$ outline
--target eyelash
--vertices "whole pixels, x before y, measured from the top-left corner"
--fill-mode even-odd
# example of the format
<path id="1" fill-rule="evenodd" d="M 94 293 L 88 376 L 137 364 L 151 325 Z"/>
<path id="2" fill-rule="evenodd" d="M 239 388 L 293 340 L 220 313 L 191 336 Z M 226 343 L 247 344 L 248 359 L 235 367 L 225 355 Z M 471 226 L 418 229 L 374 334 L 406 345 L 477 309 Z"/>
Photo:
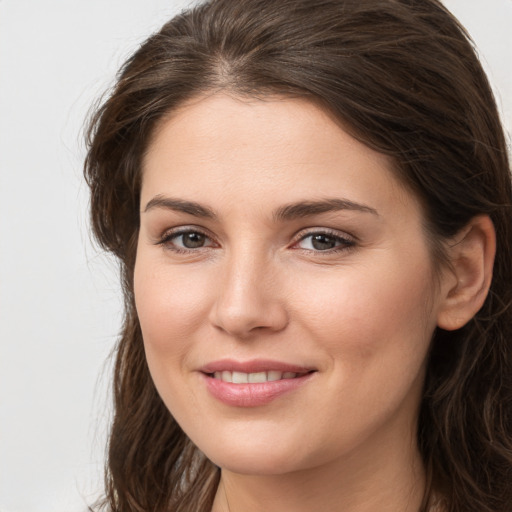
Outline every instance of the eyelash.
<path id="1" fill-rule="evenodd" d="M 324 228 L 320 229 L 312 230 L 300 236 L 293 244 L 294 246 L 303 241 L 311 237 L 318 236 L 324 236 L 332 240 L 339 245 L 329 249 L 323 250 L 319 250 L 298 248 L 295 250 L 300 250 L 322 254 L 330 254 L 343 252 L 349 250 L 354 247 L 356 242 L 352 237 L 340 235 L 338 232 Z"/>
<path id="2" fill-rule="evenodd" d="M 211 237 L 210 237 L 200 229 L 188 227 L 188 228 L 177 229 L 165 232 L 157 243 L 157 245 L 161 245 L 170 250 L 176 253 L 181 254 L 189 254 L 195 252 L 199 249 L 203 249 L 211 247 L 211 245 L 207 246 L 199 247 L 195 249 L 191 248 L 177 247 L 173 242 L 173 240 L 187 234 L 198 234 L 205 237 L 206 239 L 211 240 Z"/>
<path id="3" fill-rule="evenodd" d="M 211 239 L 206 233 L 199 229 L 195 228 L 184 228 L 165 232 L 155 245 L 161 245 L 174 252 L 180 254 L 188 254 L 193 253 L 200 249 L 208 249 L 216 244 Z M 300 250 L 308 253 L 323 254 L 331 254 L 338 253 L 349 250 L 355 246 L 356 242 L 352 237 L 341 236 L 338 232 L 325 228 L 310 231 L 295 238 L 292 244 L 292 248 L 310 237 L 319 236 L 324 236 L 332 240 L 339 245 L 329 249 L 323 250 L 307 249 L 298 247 L 294 250 Z M 177 247 L 172 241 L 187 234 L 198 234 L 213 242 L 209 245 L 192 248 Z"/>

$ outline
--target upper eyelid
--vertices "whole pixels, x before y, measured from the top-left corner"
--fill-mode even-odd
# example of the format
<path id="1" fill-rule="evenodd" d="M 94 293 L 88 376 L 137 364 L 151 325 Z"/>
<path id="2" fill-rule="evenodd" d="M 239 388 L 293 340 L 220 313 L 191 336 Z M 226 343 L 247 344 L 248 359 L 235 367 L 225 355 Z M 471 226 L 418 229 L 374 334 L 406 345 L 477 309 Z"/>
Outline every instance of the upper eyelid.
<path id="1" fill-rule="evenodd" d="M 198 226 L 192 225 L 184 225 L 186 226 L 181 226 L 165 229 L 162 233 L 160 237 L 162 238 L 170 236 L 177 235 L 185 233 L 194 232 L 200 233 L 210 238 L 213 238 L 209 231 L 205 229 Z"/>
<path id="2" fill-rule="evenodd" d="M 314 227 L 301 230 L 293 237 L 293 244 L 309 236 L 317 234 L 326 234 L 333 237 L 345 240 L 349 240 L 355 242 L 357 241 L 357 237 L 345 231 L 341 231 L 336 229 L 321 227 Z"/>
<path id="3" fill-rule="evenodd" d="M 217 244 L 216 239 L 210 235 L 206 230 L 193 225 L 191 226 L 183 226 L 172 228 L 167 229 L 163 231 L 161 235 L 159 235 L 155 241 L 155 245 L 162 245 L 168 242 L 174 238 L 186 233 L 195 232 L 199 233 L 203 235 L 213 242 L 213 244 Z"/>
<path id="4" fill-rule="evenodd" d="M 326 228 L 311 228 L 308 230 L 299 232 L 289 245 L 290 249 L 314 254 L 325 257 L 347 251 L 354 248 L 358 245 L 358 241 L 356 237 L 343 231 L 341 232 L 338 230 Z M 300 247 L 299 244 L 310 237 L 317 234 L 326 235 L 334 239 L 340 243 L 336 246 L 325 250 L 320 250 Z"/>

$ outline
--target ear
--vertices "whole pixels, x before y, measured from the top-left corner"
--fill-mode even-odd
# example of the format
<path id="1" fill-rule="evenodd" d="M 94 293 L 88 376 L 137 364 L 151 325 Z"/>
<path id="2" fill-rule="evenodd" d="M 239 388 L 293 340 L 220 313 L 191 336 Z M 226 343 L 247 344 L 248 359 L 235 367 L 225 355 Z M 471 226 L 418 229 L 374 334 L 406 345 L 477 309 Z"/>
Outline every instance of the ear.
<path id="1" fill-rule="evenodd" d="M 449 267 L 443 275 L 442 290 L 443 288 L 442 302 L 438 311 L 437 326 L 446 330 L 455 330 L 465 325 L 478 311 L 482 306 L 487 296 L 491 282 L 496 248 L 496 238 L 494 226 L 488 215 L 480 215 L 472 219 L 448 244 Z"/>

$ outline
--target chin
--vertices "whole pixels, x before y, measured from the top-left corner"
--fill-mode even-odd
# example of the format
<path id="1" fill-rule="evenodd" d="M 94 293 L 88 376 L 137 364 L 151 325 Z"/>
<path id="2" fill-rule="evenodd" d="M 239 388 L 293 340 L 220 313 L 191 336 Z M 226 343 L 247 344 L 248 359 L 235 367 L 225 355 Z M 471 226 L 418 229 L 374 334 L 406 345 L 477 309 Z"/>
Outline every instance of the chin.
<path id="1" fill-rule="evenodd" d="M 283 458 L 271 456 L 268 454 L 242 454 L 234 454 L 231 456 L 222 453 L 218 458 L 208 458 L 216 465 L 225 470 L 238 474 L 260 476 L 269 476 L 289 473 L 303 469 L 302 465 Z"/>
<path id="2" fill-rule="evenodd" d="M 259 440 L 255 443 L 237 443 L 233 442 L 225 443 L 218 442 L 213 446 L 199 447 L 209 460 L 221 468 L 234 473 L 249 475 L 274 475 L 283 474 L 303 469 L 309 466 L 308 462 L 301 459 L 297 449 L 293 450 L 289 450 L 281 445 L 280 449 L 267 443 L 263 443 Z"/>

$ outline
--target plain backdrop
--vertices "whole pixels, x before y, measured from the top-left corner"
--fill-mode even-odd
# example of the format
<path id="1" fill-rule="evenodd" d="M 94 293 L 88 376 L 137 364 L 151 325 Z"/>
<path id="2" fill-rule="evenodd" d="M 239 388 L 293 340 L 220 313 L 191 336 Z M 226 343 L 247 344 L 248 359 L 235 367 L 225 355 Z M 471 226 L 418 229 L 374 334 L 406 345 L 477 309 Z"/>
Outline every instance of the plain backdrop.
<path id="1" fill-rule="evenodd" d="M 87 113 L 94 100 L 113 82 L 116 70 L 138 45 L 172 15 L 195 2 L 187 0 L 0 0 L 0 512 L 80 512 L 93 500 L 101 489 L 104 446 L 109 416 L 109 366 L 107 359 L 116 339 L 121 320 L 121 305 L 116 263 L 93 247 L 88 230 L 87 191 L 80 173 L 85 152 L 81 133 Z M 510 141 L 512 117 L 512 0 L 445 0 L 448 7 L 460 18 L 475 40 L 495 90 Z"/>

